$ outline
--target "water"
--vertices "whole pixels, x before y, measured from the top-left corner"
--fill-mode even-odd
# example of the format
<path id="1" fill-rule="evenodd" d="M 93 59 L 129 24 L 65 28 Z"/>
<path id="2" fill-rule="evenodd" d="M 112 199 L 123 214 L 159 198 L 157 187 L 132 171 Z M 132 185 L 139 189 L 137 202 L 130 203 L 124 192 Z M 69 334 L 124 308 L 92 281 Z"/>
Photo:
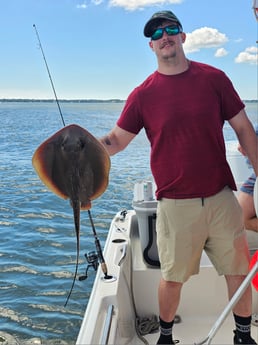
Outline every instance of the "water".
<path id="1" fill-rule="evenodd" d="M 88 279 L 83 281 L 77 280 L 67 308 L 64 304 L 72 282 L 76 257 L 76 242 L 73 224 L 72 210 L 68 201 L 59 198 L 47 190 L 34 171 L 31 162 L 34 151 L 43 141 L 63 126 L 55 103 L 32 103 L 9 103 L 0 103 L 0 116 L 1 120 L 0 133 L 0 188 L 1 192 L 0 209 L 0 227 L 1 231 L 0 252 L 1 265 L 0 270 L 0 330 L 11 334 L 21 341 L 36 337 L 51 343 L 56 340 L 62 340 L 69 344 L 74 344 L 79 330 L 95 276 L 94 270 L 90 271 Z M 123 209 L 131 208 L 134 182 L 151 177 L 149 166 L 149 145 L 143 132 L 123 152 L 113 157 L 108 189 L 100 198 L 93 202 L 92 214 L 100 241 L 103 247 L 110 223 L 115 213 Z M 66 124 L 76 123 L 86 128 L 97 137 L 104 135 L 112 128 L 124 104 L 119 103 L 62 103 L 61 106 Z M 95 249 L 94 240 L 86 212 L 81 213 L 81 248 L 79 274 L 84 275 L 86 267 L 84 253 Z M 258 116 L 256 103 L 247 103 L 247 111 L 253 123 L 256 124 Z M 226 140 L 236 140 L 230 127 L 226 123 L 224 131 Z"/>
<path id="2" fill-rule="evenodd" d="M 63 339 L 74 344 L 79 329 L 95 275 L 94 271 L 90 271 L 87 281 L 77 281 L 68 305 L 64 309 L 64 304 L 72 283 L 76 254 L 76 246 L 72 210 L 68 201 L 59 198 L 47 190 L 34 171 L 31 162 L 34 151 L 43 141 L 62 127 L 56 104 L 47 103 L 0 103 L 1 124 L 0 129 L 0 187 L 1 191 L 0 212 L 0 225 L 1 231 L 0 254 L 1 265 L 0 272 L 0 330 L 13 334 L 19 339 L 28 339 L 32 337 L 38 337 L 42 339 Z M 134 181 L 149 177 L 148 146 L 144 135 L 142 133 L 123 154 L 116 155 L 112 160 L 112 167 L 109 186 L 104 195 L 93 203 L 92 214 L 102 247 L 109 228 L 110 222 L 115 213 L 124 208 L 130 208 Z M 61 104 L 66 124 L 76 123 L 86 128 L 97 137 L 104 135 L 114 125 L 123 105 L 118 103 L 92 104 Z M 86 212 L 82 212 L 81 229 L 81 249 L 79 274 L 85 274 L 86 264 L 84 253 L 95 249 L 94 240 Z"/>

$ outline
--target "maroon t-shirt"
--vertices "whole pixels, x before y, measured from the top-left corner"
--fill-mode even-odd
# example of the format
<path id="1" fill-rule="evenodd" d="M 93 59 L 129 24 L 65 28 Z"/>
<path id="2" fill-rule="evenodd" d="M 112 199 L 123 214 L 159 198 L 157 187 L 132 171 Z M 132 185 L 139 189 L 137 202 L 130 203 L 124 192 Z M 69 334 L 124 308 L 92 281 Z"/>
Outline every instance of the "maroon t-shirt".
<path id="1" fill-rule="evenodd" d="M 222 128 L 225 120 L 229 120 L 236 115 L 245 107 L 228 77 L 221 71 L 210 66 L 192 61 L 188 70 L 177 75 L 163 75 L 156 71 L 130 94 L 117 124 L 120 128 L 136 134 L 144 127 L 151 146 L 151 168 L 157 187 L 156 195 L 158 200 L 163 197 L 181 199 L 188 198 L 207 197 L 215 194 L 227 185 L 232 189 L 236 189 L 235 183 L 228 164 L 226 160 L 225 147 Z"/>

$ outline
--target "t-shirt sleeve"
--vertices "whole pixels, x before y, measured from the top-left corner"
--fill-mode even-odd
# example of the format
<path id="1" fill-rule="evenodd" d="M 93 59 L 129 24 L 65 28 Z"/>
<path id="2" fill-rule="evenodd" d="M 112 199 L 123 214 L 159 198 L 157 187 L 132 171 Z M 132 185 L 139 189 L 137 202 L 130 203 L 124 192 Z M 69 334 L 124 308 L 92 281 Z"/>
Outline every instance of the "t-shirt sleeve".
<path id="1" fill-rule="evenodd" d="M 129 132 L 136 134 L 138 134 L 143 127 L 143 123 L 139 102 L 139 94 L 138 88 L 135 88 L 129 96 L 127 100 L 120 116 L 117 122 L 117 125 L 121 128 Z"/>
<path id="2" fill-rule="evenodd" d="M 231 81 L 226 75 L 223 71 L 221 77 L 221 81 L 220 85 L 222 85 L 221 88 L 221 97 L 222 103 L 221 108 L 223 112 L 223 116 L 225 120 L 229 120 L 238 114 L 245 106 L 243 102 L 240 98 Z"/>

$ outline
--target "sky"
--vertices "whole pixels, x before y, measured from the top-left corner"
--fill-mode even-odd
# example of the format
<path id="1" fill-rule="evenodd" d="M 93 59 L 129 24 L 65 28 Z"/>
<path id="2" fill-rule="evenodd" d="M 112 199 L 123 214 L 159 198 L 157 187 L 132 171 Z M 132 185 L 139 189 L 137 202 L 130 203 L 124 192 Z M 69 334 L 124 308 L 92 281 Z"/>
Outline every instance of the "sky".
<path id="1" fill-rule="evenodd" d="M 258 79 L 257 74 L 257 56 L 258 24 L 253 11 L 253 0 L 104 0 L 0 0 L 0 25 L 1 29 L 0 42 L 1 49 L 0 86 L 0 98 L 54 99 L 54 95 L 34 27 L 36 26 L 58 99 L 126 99 L 132 90 L 157 69 L 156 57 L 149 47 L 149 39 L 143 36 L 143 27 L 154 12 L 162 10 L 172 10 L 180 20 L 187 36 L 184 48 L 188 59 L 210 64 L 222 70 L 229 76 L 241 98 L 245 100 L 257 98 Z"/>

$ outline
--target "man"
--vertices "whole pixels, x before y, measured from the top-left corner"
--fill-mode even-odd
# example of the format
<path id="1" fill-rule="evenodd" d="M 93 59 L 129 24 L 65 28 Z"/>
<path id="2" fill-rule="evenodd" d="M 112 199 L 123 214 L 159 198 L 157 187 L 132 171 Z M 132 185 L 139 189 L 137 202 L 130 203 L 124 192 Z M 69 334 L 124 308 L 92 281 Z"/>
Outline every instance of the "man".
<path id="1" fill-rule="evenodd" d="M 248 271 L 249 253 L 243 229 L 241 209 L 232 191 L 237 188 L 225 157 L 225 149 L 222 131 L 223 124 L 226 119 L 235 131 L 242 146 L 247 153 L 257 174 L 258 168 L 256 152 L 257 143 L 253 128 L 245 113 L 243 104 L 226 75 L 222 72 L 210 66 L 187 60 L 182 47 L 186 37 L 179 19 L 170 11 L 162 11 L 154 14 L 144 27 L 144 35 L 150 38 L 149 46 L 157 58 L 158 69 L 130 94 L 116 126 L 101 141 L 111 156 L 123 150 L 140 131 L 144 127 L 151 145 L 151 168 L 157 187 L 156 196 L 158 201 L 157 214 L 157 240 L 162 274 L 159 289 L 160 325 L 160 336 L 157 344 L 173 344 L 172 329 L 175 315 L 179 302 L 182 285 L 192 275 L 198 273 L 201 254 L 204 248 L 219 274 L 225 275 L 230 299 L 244 279 Z M 236 326 L 233 344 L 257 344 L 250 336 L 251 309 L 251 288 L 249 287 L 233 310 Z"/>

